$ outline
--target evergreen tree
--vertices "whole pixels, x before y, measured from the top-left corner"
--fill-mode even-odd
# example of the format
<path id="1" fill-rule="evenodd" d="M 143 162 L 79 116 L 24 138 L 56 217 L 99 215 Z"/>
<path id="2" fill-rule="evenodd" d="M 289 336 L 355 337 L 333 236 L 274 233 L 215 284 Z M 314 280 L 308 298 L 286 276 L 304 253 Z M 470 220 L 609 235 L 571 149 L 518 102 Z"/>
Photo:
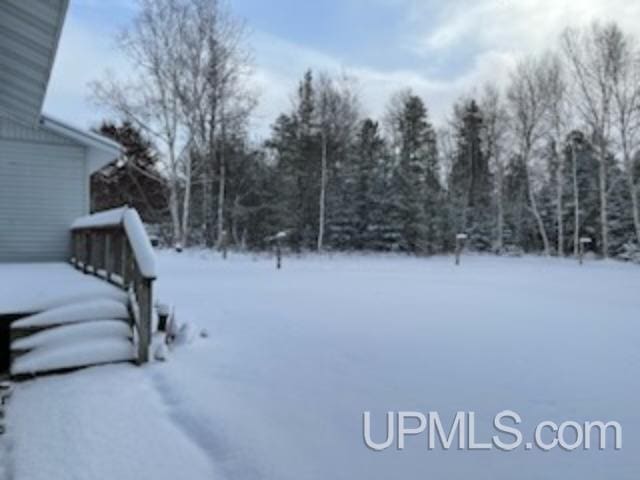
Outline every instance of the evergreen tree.
<path id="1" fill-rule="evenodd" d="M 382 248 L 380 244 L 374 247 L 374 243 L 380 242 L 381 238 L 376 238 L 384 227 L 380 222 L 384 221 L 381 214 L 383 193 L 376 190 L 376 180 L 381 173 L 385 159 L 385 142 L 380 133 L 378 123 L 369 118 L 361 122 L 359 130 L 348 154 L 336 173 L 331 196 L 333 200 L 330 233 L 332 248 L 360 249 Z"/>
<path id="2" fill-rule="evenodd" d="M 483 115 L 474 99 L 455 107 L 454 113 L 457 145 L 449 180 L 449 196 L 455 216 L 454 222 L 458 232 L 463 232 L 469 235 L 469 244 L 474 250 L 485 251 L 490 250 L 492 245 L 493 217 L 492 202 L 493 182 L 489 168 L 489 157 L 483 150 L 482 138 L 484 126 Z"/>
<path id="3" fill-rule="evenodd" d="M 537 232 L 535 222 L 529 211 L 528 186 L 526 169 L 522 158 L 517 155 L 513 155 L 507 165 L 505 175 L 505 183 L 504 187 L 506 200 L 505 205 L 505 248 L 508 250 L 521 249 L 525 251 L 530 251 L 538 248 Z"/>
<path id="4" fill-rule="evenodd" d="M 288 231 L 291 244 L 297 249 L 310 248 L 314 245 L 317 234 L 318 205 L 320 168 L 320 142 L 314 122 L 315 98 L 312 73 L 308 70 L 298 88 L 295 109 L 290 115 L 280 115 L 273 127 L 272 136 L 266 145 L 273 154 L 280 185 L 281 208 L 278 225 L 274 225 L 274 231 L 284 230 Z"/>
<path id="5" fill-rule="evenodd" d="M 124 155 L 94 174 L 91 179 L 91 210 L 95 212 L 119 207 L 126 205 L 136 208 L 144 220 L 151 223 L 160 223 L 166 220 L 168 211 L 167 196 L 167 185 L 165 180 L 158 170 L 158 157 L 151 143 L 138 129 L 128 122 L 124 122 L 120 125 L 110 122 L 104 122 L 98 132 L 119 143 L 124 147 Z"/>
<path id="6" fill-rule="evenodd" d="M 398 192 L 398 215 L 402 223 L 402 238 L 401 249 L 418 253 L 434 253 L 440 250 L 442 243 L 438 228 L 441 222 L 442 188 L 439 179 L 437 145 L 435 132 L 429 120 L 425 105 L 419 97 L 409 92 L 401 96 L 399 111 L 392 113 L 392 121 L 395 131 L 398 165 L 394 185 Z"/>

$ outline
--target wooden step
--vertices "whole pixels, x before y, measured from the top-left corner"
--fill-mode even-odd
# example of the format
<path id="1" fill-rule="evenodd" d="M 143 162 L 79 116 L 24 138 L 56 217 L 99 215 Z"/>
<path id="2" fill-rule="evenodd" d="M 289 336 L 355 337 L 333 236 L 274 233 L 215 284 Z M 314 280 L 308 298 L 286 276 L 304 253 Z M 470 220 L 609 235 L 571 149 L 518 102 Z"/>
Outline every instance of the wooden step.
<path id="1" fill-rule="evenodd" d="M 55 343 L 37 348 L 16 358 L 11 367 L 12 377 L 23 376 L 31 377 L 46 373 L 82 368 L 93 365 L 135 361 L 135 346 L 130 339 L 117 335 L 101 338 L 88 338 L 81 341 L 66 343 Z"/>

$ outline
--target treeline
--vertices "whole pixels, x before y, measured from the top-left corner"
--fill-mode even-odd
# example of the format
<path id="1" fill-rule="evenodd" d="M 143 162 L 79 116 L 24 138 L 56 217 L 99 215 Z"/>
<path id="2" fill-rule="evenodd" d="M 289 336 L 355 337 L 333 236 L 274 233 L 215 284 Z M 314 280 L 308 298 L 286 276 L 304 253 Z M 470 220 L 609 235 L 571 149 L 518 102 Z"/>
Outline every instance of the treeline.
<path id="1" fill-rule="evenodd" d="M 166 233 L 173 244 L 230 245 L 244 249 L 267 248 L 267 238 L 278 232 L 288 232 L 288 245 L 297 250 L 369 250 L 435 254 L 452 251 L 457 233 L 468 233 L 470 249 L 498 253 L 541 252 L 560 255 L 576 254 L 581 238 L 590 237 L 594 251 L 601 255 L 640 260 L 640 215 L 638 205 L 638 182 L 640 173 L 640 54 L 634 38 L 612 23 L 564 32 L 557 49 L 519 61 L 504 91 L 485 85 L 458 100 L 445 125 L 437 129 L 429 115 L 428 100 L 407 89 L 391 98 L 384 117 L 376 119 L 365 116 L 354 81 L 347 76 L 308 71 L 300 81 L 291 109 L 275 119 L 269 140 L 258 146 L 249 141 L 249 124 L 255 99 L 249 88 L 249 64 L 241 23 L 216 0 L 143 0 L 141 15 L 125 37 L 123 48 L 137 60 L 137 88 L 110 80 L 96 84 L 96 96 L 126 120 L 122 126 L 105 125 L 103 131 L 119 140 L 137 135 L 125 159 L 96 177 L 93 185 L 103 200 L 96 208 L 107 205 L 115 192 L 129 203 L 136 203 L 150 223 L 171 225 Z"/>

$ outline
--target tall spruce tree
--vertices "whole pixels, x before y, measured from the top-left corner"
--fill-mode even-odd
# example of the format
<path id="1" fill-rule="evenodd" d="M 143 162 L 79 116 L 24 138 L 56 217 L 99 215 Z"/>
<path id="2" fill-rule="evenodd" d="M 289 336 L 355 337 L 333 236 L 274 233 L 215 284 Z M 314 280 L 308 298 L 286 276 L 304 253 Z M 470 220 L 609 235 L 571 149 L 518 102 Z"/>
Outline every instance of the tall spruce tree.
<path id="1" fill-rule="evenodd" d="M 483 137 L 484 121 L 482 113 L 475 100 L 469 100 L 455 107 L 456 150 L 449 180 L 449 198 L 454 210 L 455 224 L 458 231 L 469 235 L 471 247 L 476 250 L 487 251 L 492 248 L 493 217 L 492 203 L 493 183 L 489 167 L 489 159 L 483 148 Z"/>
<path id="2" fill-rule="evenodd" d="M 429 120 L 427 110 L 421 98 L 410 92 L 406 92 L 399 97 L 397 110 L 391 113 L 391 120 L 394 132 L 398 168 L 395 177 L 395 186 L 398 190 L 398 216 L 402 224 L 402 239 L 401 248 L 410 252 L 431 254 L 439 251 L 442 244 L 439 229 L 442 200 L 442 187 L 439 180 L 437 145 L 435 131 Z"/>

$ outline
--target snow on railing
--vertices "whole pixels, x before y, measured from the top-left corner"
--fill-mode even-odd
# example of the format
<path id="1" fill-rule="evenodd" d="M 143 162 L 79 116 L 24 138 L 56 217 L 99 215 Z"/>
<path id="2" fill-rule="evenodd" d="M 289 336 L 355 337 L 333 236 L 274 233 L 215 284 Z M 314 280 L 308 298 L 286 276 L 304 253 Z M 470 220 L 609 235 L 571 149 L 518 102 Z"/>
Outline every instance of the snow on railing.
<path id="1" fill-rule="evenodd" d="M 85 229 L 90 228 L 100 228 L 117 227 L 122 225 L 125 213 L 130 208 L 126 207 L 104 211 L 79 218 L 71 225 L 71 230 Z"/>
<path id="2" fill-rule="evenodd" d="M 142 275 L 147 278 L 151 278 L 155 279 L 157 275 L 155 255 L 151 242 L 138 213 L 135 209 L 126 209 L 124 213 L 123 220 L 124 229 L 128 238 L 139 268 Z"/>
<path id="3" fill-rule="evenodd" d="M 95 275 L 129 292 L 131 299 L 131 311 L 136 313 L 133 317 L 138 340 L 138 361 L 145 364 L 149 358 L 149 347 L 151 338 L 152 300 L 152 285 L 157 275 L 154 251 L 139 215 L 135 209 L 124 207 L 83 217 L 75 221 L 71 226 L 72 238 L 72 264 L 86 273 Z"/>

